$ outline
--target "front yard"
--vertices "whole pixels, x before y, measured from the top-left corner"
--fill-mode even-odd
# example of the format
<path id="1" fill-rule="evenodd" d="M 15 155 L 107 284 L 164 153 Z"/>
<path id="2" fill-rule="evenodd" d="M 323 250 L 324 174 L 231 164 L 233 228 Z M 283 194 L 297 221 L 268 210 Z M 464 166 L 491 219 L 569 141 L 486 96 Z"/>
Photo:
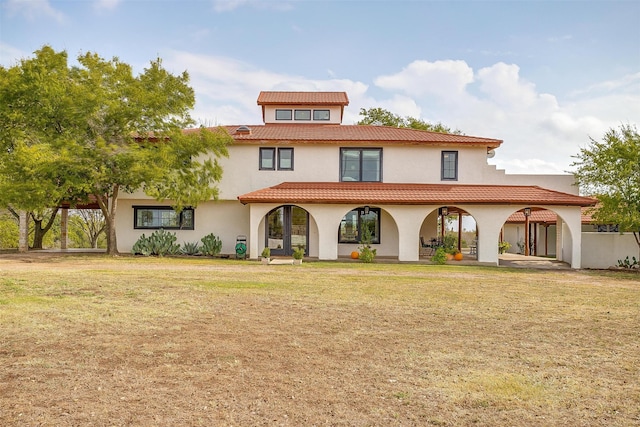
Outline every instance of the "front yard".
<path id="1" fill-rule="evenodd" d="M 105 426 L 320 425 L 371 426 L 549 425 L 622 426 L 640 425 L 640 276 L 613 272 L 553 271 L 462 266 L 338 263 L 268 266 L 252 261 L 84 256 L 50 256 L 28 257 L 1 255 L 0 260 L 0 425 Z"/>

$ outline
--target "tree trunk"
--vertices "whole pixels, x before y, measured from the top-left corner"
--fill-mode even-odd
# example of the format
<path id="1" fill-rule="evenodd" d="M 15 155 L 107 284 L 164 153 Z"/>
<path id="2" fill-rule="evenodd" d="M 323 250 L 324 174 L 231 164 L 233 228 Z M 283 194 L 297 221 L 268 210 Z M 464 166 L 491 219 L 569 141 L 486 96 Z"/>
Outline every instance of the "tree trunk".
<path id="1" fill-rule="evenodd" d="M 32 211 L 31 216 L 34 222 L 34 236 L 32 248 L 35 249 L 43 249 L 43 238 L 53 225 L 58 212 L 60 208 L 55 208 L 50 215 L 46 224 L 43 228 L 42 223 L 44 220 L 44 218 L 36 218 L 35 214 Z"/>
<path id="2" fill-rule="evenodd" d="M 96 195 L 97 201 L 103 213 L 105 220 L 106 230 L 107 248 L 106 253 L 109 255 L 115 256 L 119 254 L 117 247 L 116 228 L 115 223 L 119 185 L 115 184 L 112 187 L 111 201 L 107 195 Z"/>

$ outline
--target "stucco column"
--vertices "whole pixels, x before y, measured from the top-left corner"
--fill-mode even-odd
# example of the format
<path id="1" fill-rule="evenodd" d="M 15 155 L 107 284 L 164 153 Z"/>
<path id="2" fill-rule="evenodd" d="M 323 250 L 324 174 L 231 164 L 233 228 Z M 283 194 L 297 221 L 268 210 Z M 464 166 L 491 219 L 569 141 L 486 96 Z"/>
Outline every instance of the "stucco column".
<path id="1" fill-rule="evenodd" d="M 424 207 L 408 206 L 391 206 L 384 209 L 391 215 L 395 222 L 398 230 L 398 261 L 419 261 L 420 247 L 420 231 L 424 217 Z"/>
<path id="2" fill-rule="evenodd" d="M 18 252 L 28 252 L 28 216 L 26 211 L 21 210 L 19 213 L 19 239 Z"/>
<path id="3" fill-rule="evenodd" d="M 61 249 L 65 251 L 68 247 L 68 208 L 62 208 L 61 215 Z"/>
<path id="4" fill-rule="evenodd" d="M 557 216 L 556 229 L 556 261 L 563 261 L 563 242 L 564 222 L 560 216 Z"/>

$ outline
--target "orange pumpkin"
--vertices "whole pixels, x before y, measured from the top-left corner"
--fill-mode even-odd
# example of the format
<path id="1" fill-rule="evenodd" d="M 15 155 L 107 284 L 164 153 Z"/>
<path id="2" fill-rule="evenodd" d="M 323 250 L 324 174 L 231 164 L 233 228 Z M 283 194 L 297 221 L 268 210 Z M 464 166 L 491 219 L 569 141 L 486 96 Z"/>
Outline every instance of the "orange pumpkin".
<path id="1" fill-rule="evenodd" d="M 359 257 L 359 252 L 357 251 L 352 251 L 351 254 L 351 258 L 354 259 L 358 259 Z"/>
<path id="2" fill-rule="evenodd" d="M 454 259 L 457 261 L 461 261 L 463 258 L 463 254 L 459 252 L 454 255 Z"/>

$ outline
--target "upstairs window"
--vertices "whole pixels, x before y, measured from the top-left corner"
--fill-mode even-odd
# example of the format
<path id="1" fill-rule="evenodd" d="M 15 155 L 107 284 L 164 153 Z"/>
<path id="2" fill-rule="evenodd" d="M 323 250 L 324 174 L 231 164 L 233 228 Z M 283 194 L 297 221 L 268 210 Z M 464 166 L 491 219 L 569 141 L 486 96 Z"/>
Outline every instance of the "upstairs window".
<path id="1" fill-rule="evenodd" d="M 378 148 L 364 148 L 360 149 L 346 148 L 340 148 L 340 181 L 347 181 L 372 182 L 380 182 L 382 179 L 382 149 Z"/>
<path id="2" fill-rule="evenodd" d="M 276 164 L 278 170 L 293 170 L 293 148 L 288 147 L 286 148 L 278 148 L 278 149 L 270 147 L 269 148 L 261 147 L 259 153 L 259 170 L 276 170 Z"/>
<path id="3" fill-rule="evenodd" d="M 259 170 L 275 170 L 275 155 L 276 151 L 275 148 L 260 148 L 259 153 Z"/>
<path id="4" fill-rule="evenodd" d="M 296 109 L 294 112 L 294 119 L 297 120 L 302 120 L 307 121 L 311 120 L 311 110 L 300 110 Z"/>
<path id="5" fill-rule="evenodd" d="M 441 172 L 441 180 L 458 180 L 458 151 L 442 151 Z"/>
<path id="6" fill-rule="evenodd" d="M 185 208 L 179 213 L 169 206 L 134 206 L 134 229 L 173 229 L 194 230 L 194 208 Z"/>
<path id="7" fill-rule="evenodd" d="M 313 120 L 316 121 L 326 121 L 330 120 L 330 110 L 326 109 L 327 110 L 314 110 L 313 113 Z"/>
<path id="8" fill-rule="evenodd" d="M 292 120 L 292 110 L 290 109 L 276 109 L 275 114 L 275 119 L 278 120 Z"/>

